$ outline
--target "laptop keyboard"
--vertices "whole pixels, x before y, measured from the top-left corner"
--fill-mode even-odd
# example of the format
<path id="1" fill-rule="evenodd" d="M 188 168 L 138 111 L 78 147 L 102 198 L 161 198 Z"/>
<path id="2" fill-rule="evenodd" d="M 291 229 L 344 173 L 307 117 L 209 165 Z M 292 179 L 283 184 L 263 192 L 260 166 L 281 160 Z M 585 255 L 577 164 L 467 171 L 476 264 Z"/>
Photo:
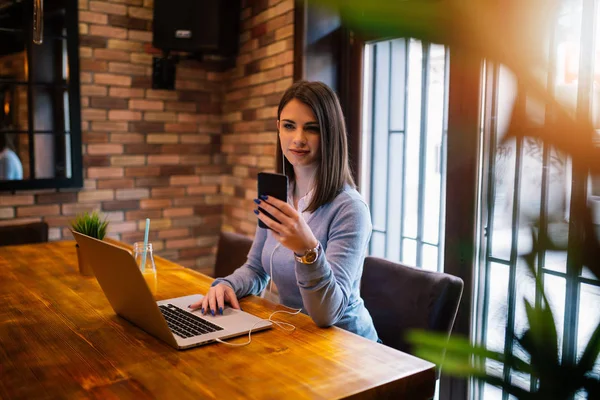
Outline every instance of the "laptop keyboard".
<path id="1" fill-rule="evenodd" d="M 224 329 L 208 321 L 188 312 L 184 311 L 170 303 L 165 305 L 160 305 L 159 308 L 163 315 L 169 327 L 174 333 L 183 338 L 188 338 L 222 330 Z"/>

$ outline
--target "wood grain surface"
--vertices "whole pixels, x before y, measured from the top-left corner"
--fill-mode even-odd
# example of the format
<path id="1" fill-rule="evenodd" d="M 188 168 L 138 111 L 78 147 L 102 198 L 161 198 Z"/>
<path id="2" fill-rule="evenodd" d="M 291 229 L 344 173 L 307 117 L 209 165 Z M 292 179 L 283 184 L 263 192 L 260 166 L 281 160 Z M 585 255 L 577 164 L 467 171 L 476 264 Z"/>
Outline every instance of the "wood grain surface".
<path id="1" fill-rule="evenodd" d="M 251 399 L 314 398 L 322 399 L 353 398 L 425 399 L 433 397 L 435 382 L 434 365 L 337 328 L 319 329 L 307 315 L 276 317 L 297 326 L 296 330 L 290 333 L 278 328 L 252 334 L 252 343 L 244 347 L 230 347 L 223 344 L 211 344 L 184 351 L 177 351 L 115 315 L 94 277 L 84 277 L 78 274 L 75 242 L 54 242 L 36 245 L 0 247 L 0 399 L 70 398 L 125 399 L 158 399 L 247 398 Z M 157 300 L 198 293 L 205 294 L 213 279 L 156 256 L 158 275 Z M 241 300 L 243 310 L 266 319 L 273 311 L 285 308 L 253 295 Z M 247 336 L 231 340 L 243 342 Z"/>

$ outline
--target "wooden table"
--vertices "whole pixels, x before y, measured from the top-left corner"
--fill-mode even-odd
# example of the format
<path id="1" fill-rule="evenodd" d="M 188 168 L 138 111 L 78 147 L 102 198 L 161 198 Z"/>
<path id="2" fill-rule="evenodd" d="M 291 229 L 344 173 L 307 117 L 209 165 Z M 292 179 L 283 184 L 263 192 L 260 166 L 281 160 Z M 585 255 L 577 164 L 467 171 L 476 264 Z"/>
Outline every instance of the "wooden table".
<path id="1" fill-rule="evenodd" d="M 283 316 L 279 319 L 295 324 L 296 331 L 289 333 L 277 328 L 252 334 L 252 344 L 239 348 L 213 344 L 179 352 L 115 315 L 95 279 L 78 275 L 74 242 L 54 242 L 40 245 L 0 247 L 0 399 L 64 398 L 137 399 L 268 398 L 372 398 L 423 399 L 433 397 L 435 381 L 434 365 L 337 328 L 319 329 L 307 315 Z M 207 292 L 212 278 L 157 257 L 158 281 L 157 299 Z M 251 296 L 240 301 L 244 310 L 263 318 L 281 307 L 259 297 Z M 232 341 L 245 342 L 247 336 Z"/>

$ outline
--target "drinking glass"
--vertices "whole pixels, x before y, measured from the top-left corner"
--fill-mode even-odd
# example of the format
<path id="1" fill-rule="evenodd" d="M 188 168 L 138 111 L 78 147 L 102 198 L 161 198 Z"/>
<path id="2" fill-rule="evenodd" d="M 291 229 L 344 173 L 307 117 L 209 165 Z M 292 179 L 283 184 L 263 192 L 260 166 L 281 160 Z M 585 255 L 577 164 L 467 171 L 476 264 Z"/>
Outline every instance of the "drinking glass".
<path id="1" fill-rule="evenodd" d="M 147 243 L 145 250 L 146 250 L 145 265 L 144 262 L 144 242 L 136 242 L 133 247 L 135 260 L 142 273 L 143 276 L 151 292 L 155 297 L 157 289 L 157 279 L 156 268 L 153 255 L 153 248 L 152 243 Z"/>

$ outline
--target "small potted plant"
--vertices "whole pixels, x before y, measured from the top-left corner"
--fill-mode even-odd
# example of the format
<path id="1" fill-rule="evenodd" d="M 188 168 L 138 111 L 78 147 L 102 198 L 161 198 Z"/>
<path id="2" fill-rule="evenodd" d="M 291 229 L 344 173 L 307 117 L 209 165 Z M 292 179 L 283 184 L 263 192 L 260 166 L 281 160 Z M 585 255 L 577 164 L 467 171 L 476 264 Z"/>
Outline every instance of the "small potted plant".
<path id="1" fill-rule="evenodd" d="M 106 234 L 108 223 L 107 219 L 101 219 L 100 215 L 95 211 L 90 213 L 86 212 L 82 214 L 77 215 L 74 221 L 72 221 L 71 226 L 72 230 L 79 233 L 101 240 L 103 240 Z M 87 276 L 92 276 L 93 272 L 92 268 L 82 255 L 78 245 L 76 245 L 79 269 L 81 274 Z"/>

